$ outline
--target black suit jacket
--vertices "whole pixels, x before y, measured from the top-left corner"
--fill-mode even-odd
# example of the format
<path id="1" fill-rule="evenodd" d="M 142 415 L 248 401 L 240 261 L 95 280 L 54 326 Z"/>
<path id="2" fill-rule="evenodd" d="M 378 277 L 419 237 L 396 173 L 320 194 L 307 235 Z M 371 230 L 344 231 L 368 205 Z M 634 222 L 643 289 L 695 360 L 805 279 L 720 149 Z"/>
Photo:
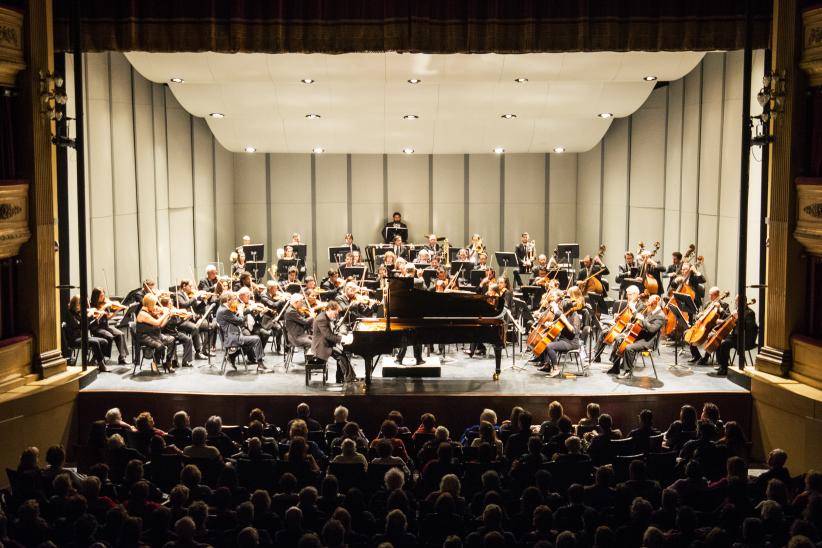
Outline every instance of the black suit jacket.
<path id="1" fill-rule="evenodd" d="M 314 332 L 312 340 L 311 350 L 313 355 L 322 360 L 326 360 L 331 356 L 334 346 L 341 341 L 341 337 L 332 332 L 331 321 L 324 310 L 314 319 Z"/>

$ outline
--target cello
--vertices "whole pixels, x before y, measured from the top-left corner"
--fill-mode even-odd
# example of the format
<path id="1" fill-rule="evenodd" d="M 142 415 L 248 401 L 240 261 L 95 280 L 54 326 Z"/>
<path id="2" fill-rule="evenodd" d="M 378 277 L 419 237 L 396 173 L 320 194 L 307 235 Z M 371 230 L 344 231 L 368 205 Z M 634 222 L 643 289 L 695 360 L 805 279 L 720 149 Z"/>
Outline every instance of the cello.
<path id="1" fill-rule="evenodd" d="M 704 346 L 705 352 L 712 353 L 718 349 L 721 342 L 728 337 L 735 327 L 738 320 L 739 311 L 738 310 L 730 316 L 712 330 L 707 339 Z M 756 299 L 753 299 L 745 304 L 749 306 L 756 303 Z"/>
<path id="2" fill-rule="evenodd" d="M 627 304 L 614 318 L 615 323 L 608 332 L 603 339 L 603 343 L 607 345 L 615 343 L 616 336 L 623 332 L 632 321 L 636 312 Z M 636 303 L 637 305 L 640 299 L 644 299 L 648 297 L 648 293 L 641 293 Z"/>
<path id="3" fill-rule="evenodd" d="M 565 329 L 567 320 L 564 315 L 562 315 L 552 322 L 544 324 L 535 328 L 529 336 L 529 346 L 536 357 L 541 356 L 549 344 L 555 340 L 561 333 Z M 532 334 L 535 337 L 532 339 Z M 532 345 L 532 340 L 535 341 Z"/>
<path id="4" fill-rule="evenodd" d="M 694 324 L 684 332 L 684 341 L 690 345 L 698 345 L 703 343 L 718 319 L 721 308 L 721 301 L 728 297 L 729 291 L 724 291 L 719 298 L 708 306 L 697 318 Z"/>

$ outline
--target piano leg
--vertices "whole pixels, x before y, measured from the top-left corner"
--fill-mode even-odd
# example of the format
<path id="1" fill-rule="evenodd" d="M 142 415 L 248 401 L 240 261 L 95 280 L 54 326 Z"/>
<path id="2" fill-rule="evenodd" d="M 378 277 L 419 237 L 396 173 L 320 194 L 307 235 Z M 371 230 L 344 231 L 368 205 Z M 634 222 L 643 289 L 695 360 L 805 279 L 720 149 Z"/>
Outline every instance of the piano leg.
<path id="1" fill-rule="evenodd" d="M 501 368 L 501 347 L 497 345 L 494 346 L 495 366 L 495 372 L 493 376 L 493 380 L 499 380 Z"/>
<path id="2" fill-rule="evenodd" d="M 367 387 L 371 384 L 372 372 L 372 363 L 374 358 L 369 356 L 364 356 L 365 372 L 365 383 Z"/>

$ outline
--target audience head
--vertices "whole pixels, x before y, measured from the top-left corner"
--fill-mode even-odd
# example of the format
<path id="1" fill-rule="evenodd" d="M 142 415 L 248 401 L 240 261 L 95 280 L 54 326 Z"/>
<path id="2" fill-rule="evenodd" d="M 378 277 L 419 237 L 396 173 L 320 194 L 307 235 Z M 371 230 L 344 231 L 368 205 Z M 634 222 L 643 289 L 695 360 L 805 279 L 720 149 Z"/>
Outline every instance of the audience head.
<path id="1" fill-rule="evenodd" d="M 480 415 L 480 425 L 484 421 L 492 424 L 493 425 L 497 425 L 497 415 L 495 411 L 491 409 L 487 408 L 482 411 Z"/>
<path id="2" fill-rule="evenodd" d="M 204 446 L 206 443 L 208 433 L 205 427 L 195 427 L 192 431 L 192 446 Z"/>
<path id="3" fill-rule="evenodd" d="M 190 423 L 190 419 L 188 413 L 182 410 L 175 413 L 172 420 L 174 427 L 180 429 L 184 429 L 189 427 Z"/>
<path id="4" fill-rule="evenodd" d="M 549 403 L 548 409 L 548 417 L 549 421 L 556 423 L 564 416 L 563 413 L 564 413 L 562 404 L 556 400 Z"/>
<path id="5" fill-rule="evenodd" d="M 333 415 L 335 423 L 340 424 L 344 424 L 348 422 L 349 411 L 346 407 L 342 406 L 337 406 L 334 410 Z"/>
<path id="6" fill-rule="evenodd" d="M 590 420 L 596 421 L 600 415 L 601 411 L 599 403 L 592 402 L 587 404 L 586 409 L 586 414 L 587 418 L 592 419 Z"/>

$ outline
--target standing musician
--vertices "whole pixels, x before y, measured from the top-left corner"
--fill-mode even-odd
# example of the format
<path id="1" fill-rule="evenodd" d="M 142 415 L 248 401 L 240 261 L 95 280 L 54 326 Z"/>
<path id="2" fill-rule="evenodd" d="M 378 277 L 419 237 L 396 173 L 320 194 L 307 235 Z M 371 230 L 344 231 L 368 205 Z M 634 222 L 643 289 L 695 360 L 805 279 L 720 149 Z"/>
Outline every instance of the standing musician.
<path id="1" fill-rule="evenodd" d="M 534 244 L 531 240 L 528 232 L 523 232 L 521 235 L 521 242 L 515 247 L 514 252 L 519 266 L 514 275 L 516 283 L 521 286 L 522 283 L 520 275 L 524 273 L 530 273 L 533 265 L 534 253 L 535 253 Z"/>
<path id="2" fill-rule="evenodd" d="M 640 269 L 635 261 L 634 253 L 630 251 L 626 251 L 624 255 L 624 263 L 620 264 L 618 268 L 618 272 L 615 278 L 616 283 L 620 283 L 619 298 L 625 298 L 628 286 L 634 286 L 640 289 L 644 288 L 637 276 Z"/>
<path id="3" fill-rule="evenodd" d="M 391 250 L 396 258 L 403 258 L 407 260 L 410 254 L 410 250 L 409 246 L 404 245 L 402 238 L 398 233 L 393 239 Z"/>
<path id="4" fill-rule="evenodd" d="M 332 325 L 340 315 L 340 306 L 336 301 L 330 301 L 325 309 L 318 314 L 313 323 L 314 331 L 311 343 L 311 353 L 317 358 L 323 360 L 334 358 L 337 364 L 336 383 L 349 383 L 357 380 L 349 358 L 344 352 L 334 347 L 339 343 L 350 344 L 353 338 L 353 334 L 347 334 L 343 337 L 334 332 Z"/>
<path id="5" fill-rule="evenodd" d="M 360 251 L 360 247 L 354 243 L 354 238 L 352 233 L 346 233 L 344 237 L 344 245 L 348 247 L 348 251 L 353 253 L 355 251 Z"/>
<path id="6" fill-rule="evenodd" d="M 108 348 L 110 349 L 112 343 L 116 344 L 118 351 L 118 364 L 123 365 L 127 364 L 126 358 L 128 351 L 124 333 L 114 326 L 109 324 L 109 320 L 114 316 L 115 312 L 112 308 L 115 304 L 108 300 L 104 290 L 100 288 L 94 288 L 91 293 L 90 298 L 91 318 L 89 330 L 93 336 L 102 338 L 107 340 L 109 344 Z"/>
<path id="7" fill-rule="evenodd" d="M 730 358 L 730 352 L 732 348 L 736 348 L 738 354 L 743 356 L 743 352 L 738 346 L 738 334 L 740 328 L 744 329 L 746 350 L 754 348 L 757 343 L 758 328 L 754 311 L 743 300 L 738 294 L 736 298 L 737 318 L 736 323 L 733 329 L 730 333 L 720 344 L 716 352 L 716 356 L 718 367 L 716 370 L 716 375 L 723 376 L 727 375 Z M 738 317 L 741 305 L 745 307 L 742 315 L 744 319 L 740 322 Z M 727 320 L 726 318 L 719 321 L 718 325 Z"/>
<path id="8" fill-rule="evenodd" d="M 153 353 L 151 367 L 152 371 L 159 372 L 158 364 L 162 362 L 163 369 L 168 373 L 172 372 L 171 363 L 175 355 L 175 338 L 161 332 L 171 317 L 171 311 L 158 305 L 158 297 L 152 293 L 147 293 L 142 299 L 142 307 L 136 317 L 136 333 L 140 346 L 153 348 Z"/>
<path id="9" fill-rule="evenodd" d="M 558 376 L 560 372 L 559 363 L 559 352 L 567 352 L 571 350 L 579 349 L 581 345 L 580 335 L 582 327 L 582 320 L 580 314 L 576 311 L 577 307 L 577 303 L 571 299 L 566 299 L 562 301 L 560 306 L 561 310 L 558 320 L 564 323 L 564 328 L 556 339 L 548 344 L 544 352 L 539 357 L 543 365 L 537 370 L 547 373 L 552 377 Z"/>
<path id="10" fill-rule="evenodd" d="M 695 303 L 697 307 L 701 306 L 705 292 L 703 284 L 706 282 L 706 278 L 692 265 L 686 261 L 680 263 L 680 270 L 672 276 L 669 281 L 669 291 L 678 292 L 683 292 L 687 285 L 693 290 Z"/>
<path id="11" fill-rule="evenodd" d="M 400 212 L 395 211 L 392 216 L 392 220 L 385 224 L 382 232 L 385 243 L 389 243 L 393 241 L 393 234 L 390 228 L 402 228 L 407 229 L 407 225 L 402 221 L 402 217 Z"/>
<path id="12" fill-rule="evenodd" d="M 304 352 L 308 351 L 312 345 L 312 337 L 311 333 L 313 326 L 314 318 L 307 307 L 302 294 L 297 293 L 290 296 L 290 307 L 285 313 L 285 328 L 288 344 L 293 347 L 298 348 L 302 348 Z"/>
<path id="13" fill-rule="evenodd" d="M 470 243 L 467 247 L 469 254 L 469 258 L 472 262 L 477 263 L 479 259 L 479 255 L 485 251 L 485 248 L 481 236 L 477 233 L 472 234 Z"/>
<path id="14" fill-rule="evenodd" d="M 708 301 L 701 306 L 699 312 L 701 314 L 712 306 L 719 306 L 718 319 L 723 320 L 729 316 L 730 312 L 729 305 L 720 299 L 720 289 L 715 286 L 709 289 L 708 294 Z M 710 358 L 710 354 L 706 352 L 703 356 L 696 345 L 689 345 L 690 350 L 692 357 L 688 363 L 694 363 L 698 365 L 706 365 Z"/>
<path id="15" fill-rule="evenodd" d="M 296 232 L 292 234 L 291 240 L 291 244 L 295 245 L 299 245 L 302 243 L 300 234 Z"/>
<path id="16" fill-rule="evenodd" d="M 610 273 L 608 268 L 602 261 L 599 255 L 595 255 L 593 258 L 589 255 L 585 255 L 581 262 L 581 267 L 578 273 L 578 279 L 582 285 L 582 280 L 586 280 L 590 278 L 594 278 L 598 280 L 603 288 L 601 294 L 589 288 L 586 295 L 588 300 L 597 311 L 605 311 L 606 307 L 605 302 L 605 297 L 608 293 L 609 285 L 607 281 L 602 278 Z"/>
<path id="17" fill-rule="evenodd" d="M 264 349 L 271 335 L 271 331 L 267 329 L 263 328 L 261 320 L 263 315 L 266 311 L 264 307 L 255 302 L 252 297 L 252 291 L 247 287 L 242 287 L 236 294 L 242 305 L 242 314 L 244 322 L 242 333 L 245 335 L 256 335 L 260 340 Z"/>
<path id="18" fill-rule="evenodd" d="M 664 276 L 668 278 L 668 285 L 666 289 L 670 291 L 673 281 L 673 279 L 680 270 L 683 257 L 682 253 L 678 251 L 674 251 L 672 254 L 672 260 L 671 264 L 666 267 Z"/>
<path id="19" fill-rule="evenodd" d="M 665 316 L 661 306 L 661 299 L 659 295 L 651 295 L 643 311 L 637 313 L 636 320 L 641 326 L 641 331 L 634 342 L 627 345 L 622 356 L 618 355 L 618 348 L 627 335 L 622 334 L 618 335 L 611 354 L 612 368 L 606 372 L 610 374 L 619 374 L 619 379 L 631 378 L 636 354 L 652 347 L 653 341 L 666 322 Z M 624 371 L 620 372 L 620 368 L 624 364 Z"/>
<path id="20" fill-rule="evenodd" d="M 220 306 L 216 315 L 216 320 L 223 334 L 223 343 L 225 347 L 239 347 L 245 354 L 249 362 L 257 364 L 258 368 L 264 369 L 262 343 L 259 337 L 255 335 L 247 335 L 242 332 L 244 324 L 243 315 L 243 307 L 235 293 L 225 290 L 220 297 Z M 236 354 L 229 354 L 228 359 L 232 366 L 236 371 Z"/>
<path id="21" fill-rule="evenodd" d="M 80 297 L 79 295 L 73 295 L 69 301 L 66 330 L 67 342 L 72 346 L 79 349 L 81 345 L 82 331 Z M 87 338 L 88 344 L 88 349 L 91 355 L 91 365 L 96 365 L 101 373 L 108 371 L 105 365 L 105 356 L 110 354 L 110 350 L 111 346 L 109 341 L 101 337 L 96 337 L 90 334 Z"/>
<path id="22" fill-rule="evenodd" d="M 653 253 L 649 250 L 644 250 L 641 256 L 641 260 L 642 264 L 640 269 L 642 272 L 644 264 L 644 272 L 653 276 L 656 281 L 658 290 L 662 291 L 663 286 L 660 273 L 664 271 L 664 267 L 660 266 L 653 258 Z M 641 280 L 643 290 L 645 288 L 645 279 Z"/>
<path id="23" fill-rule="evenodd" d="M 639 288 L 635 285 L 628 285 L 625 291 L 625 300 L 621 300 L 614 303 L 614 318 L 618 317 L 627 307 L 633 312 L 639 312 L 646 306 L 640 299 L 640 293 Z M 603 330 L 599 335 L 596 347 L 594 351 L 593 362 L 599 363 L 605 347 L 604 339 L 607 334 L 607 330 Z M 614 373 L 618 373 L 617 369 Z"/>
<path id="24" fill-rule="evenodd" d="M 158 298 L 158 305 L 170 311 L 169 321 L 162 328 L 162 333 L 169 336 L 173 337 L 175 341 L 180 342 L 183 348 L 182 367 L 192 367 L 193 351 L 193 347 L 192 336 L 188 333 L 197 333 L 197 328 L 190 320 L 192 313 L 172 306 L 171 295 L 164 293 Z M 176 367 L 176 350 L 172 359 L 172 367 Z M 183 329 L 180 328 L 185 325 Z"/>

